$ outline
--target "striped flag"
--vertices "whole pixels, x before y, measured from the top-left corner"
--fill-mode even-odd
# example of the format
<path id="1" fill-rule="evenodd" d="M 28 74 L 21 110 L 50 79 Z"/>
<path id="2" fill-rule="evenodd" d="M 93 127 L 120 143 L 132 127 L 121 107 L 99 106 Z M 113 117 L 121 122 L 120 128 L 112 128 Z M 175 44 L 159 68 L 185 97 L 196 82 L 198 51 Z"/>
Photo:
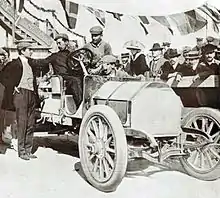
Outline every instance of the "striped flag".
<path id="1" fill-rule="evenodd" d="M 218 26 L 220 23 L 220 13 L 218 9 L 214 7 L 207 4 L 204 5 L 198 8 L 199 9 L 204 12 L 207 16 L 211 18 L 213 22 L 213 27 L 216 32 L 219 32 L 219 28 Z"/>
<path id="2" fill-rule="evenodd" d="M 86 7 L 89 12 L 95 15 L 96 18 L 103 27 L 105 27 L 105 12 L 101 10 L 92 8 L 93 7 Z"/>
<path id="3" fill-rule="evenodd" d="M 78 7 L 79 5 L 71 1 L 65 0 L 60 0 L 66 15 L 67 22 L 70 29 L 74 29 L 76 25 L 78 12 Z"/>
<path id="4" fill-rule="evenodd" d="M 121 21 L 121 16 L 122 18 L 123 14 L 116 13 L 107 11 L 107 13 L 108 13 L 112 14 L 114 18 L 120 21 Z"/>
<path id="5" fill-rule="evenodd" d="M 164 26 L 166 26 L 173 36 L 174 33 L 168 20 L 167 17 L 163 16 L 151 16 L 152 18 Z"/>
<path id="6" fill-rule="evenodd" d="M 207 20 L 204 18 L 198 13 L 194 10 L 190 10 L 192 11 L 189 11 L 182 13 L 170 15 L 169 16 L 173 22 L 174 22 L 181 34 L 182 35 L 184 35 L 195 32 L 199 30 L 204 27 L 207 23 Z"/>
<path id="7" fill-rule="evenodd" d="M 149 24 L 149 22 L 146 16 L 139 16 L 139 17 L 144 24 Z"/>

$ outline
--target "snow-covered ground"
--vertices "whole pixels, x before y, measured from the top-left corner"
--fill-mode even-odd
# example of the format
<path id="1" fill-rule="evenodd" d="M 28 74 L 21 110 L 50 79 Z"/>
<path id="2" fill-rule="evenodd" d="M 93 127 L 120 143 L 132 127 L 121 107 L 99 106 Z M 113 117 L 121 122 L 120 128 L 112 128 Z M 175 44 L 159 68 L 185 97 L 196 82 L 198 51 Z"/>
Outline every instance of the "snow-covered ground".
<path id="1" fill-rule="evenodd" d="M 0 154 L 0 198 L 60 198 L 64 197 L 83 198 L 116 198 L 114 197 L 145 198 L 220 198 L 220 180 L 209 182 L 201 181 L 186 175 L 180 172 L 163 169 L 153 166 L 149 167 L 147 163 L 140 160 L 142 169 L 140 171 L 132 172 L 128 172 L 124 179 L 115 192 L 106 194 L 98 191 L 87 183 L 83 177 L 80 167 L 79 158 L 73 156 L 77 156 L 77 146 L 68 144 L 67 141 L 62 140 L 62 141 L 57 140 L 49 141 L 48 139 L 44 139 L 47 145 L 43 145 L 42 140 L 39 145 L 47 147 L 40 147 L 36 152 L 38 159 L 27 161 L 23 161 L 17 157 L 17 153 L 13 150 L 8 149 L 5 154 Z M 128 165 L 130 169 L 137 169 L 137 160 Z M 70 153 L 68 155 L 62 153 Z"/>

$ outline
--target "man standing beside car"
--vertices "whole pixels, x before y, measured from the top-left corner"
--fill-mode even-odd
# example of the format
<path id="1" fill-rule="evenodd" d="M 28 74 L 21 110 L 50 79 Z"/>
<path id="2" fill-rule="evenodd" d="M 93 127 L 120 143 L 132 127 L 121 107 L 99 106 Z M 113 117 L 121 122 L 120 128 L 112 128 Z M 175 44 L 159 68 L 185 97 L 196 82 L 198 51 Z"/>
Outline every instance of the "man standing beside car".
<path id="1" fill-rule="evenodd" d="M 29 160 L 37 157 L 31 153 L 32 148 L 33 144 L 33 135 L 35 122 L 36 88 L 36 81 L 35 70 L 31 66 L 28 61 L 32 54 L 32 42 L 27 40 L 20 40 L 17 45 L 17 48 L 19 56 L 17 59 L 15 59 L 8 63 L 0 74 L 0 83 L 5 87 L 4 96 L 2 104 L 2 108 L 8 110 L 15 110 L 16 114 L 17 124 L 18 151 L 18 155 L 21 159 L 25 160 Z"/>

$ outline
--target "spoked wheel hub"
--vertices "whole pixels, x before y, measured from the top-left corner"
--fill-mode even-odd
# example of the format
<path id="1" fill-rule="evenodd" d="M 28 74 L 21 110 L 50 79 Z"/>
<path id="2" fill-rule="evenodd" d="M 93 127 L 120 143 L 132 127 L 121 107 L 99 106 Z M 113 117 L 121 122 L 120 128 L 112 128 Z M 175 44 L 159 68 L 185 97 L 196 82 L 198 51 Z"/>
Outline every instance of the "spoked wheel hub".
<path id="1" fill-rule="evenodd" d="M 206 136 L 195 134 L 186 134 L 184 145 L 188 153 L 188 157 L 183 157 L 181 160 L 183 166 L 189 174 L 203 180 L 212 180 L 218 178 L 220 172 L 217 174 L 219 170 L 218 166 L 220 165 L 220 123 L 220 112 L 217 110 L 209 108 L 201 108 L 194 110 L 187 115 L 183 120 L 183 126 L 194 129 L 199 130 L 206 134 Z"/>

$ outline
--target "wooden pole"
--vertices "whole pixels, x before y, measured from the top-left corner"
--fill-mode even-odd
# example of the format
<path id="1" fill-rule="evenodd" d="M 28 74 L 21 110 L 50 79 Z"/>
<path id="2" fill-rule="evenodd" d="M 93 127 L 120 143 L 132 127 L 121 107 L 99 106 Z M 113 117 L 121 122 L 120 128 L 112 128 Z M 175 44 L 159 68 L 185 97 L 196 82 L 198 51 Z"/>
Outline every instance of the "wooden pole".
<path id="1" fill-rule="evenodd" d="M 12 29 L 12 36 L 13 46 L 15 43 L 15 35 L 16 23 L 15 25 L 16 21 L 16 9 L 17 5 L 16 4 L 16 0 L 13 1 L 13 5 L 14 11 L 13 16 L 14 20 L 13 18 Z"/>

